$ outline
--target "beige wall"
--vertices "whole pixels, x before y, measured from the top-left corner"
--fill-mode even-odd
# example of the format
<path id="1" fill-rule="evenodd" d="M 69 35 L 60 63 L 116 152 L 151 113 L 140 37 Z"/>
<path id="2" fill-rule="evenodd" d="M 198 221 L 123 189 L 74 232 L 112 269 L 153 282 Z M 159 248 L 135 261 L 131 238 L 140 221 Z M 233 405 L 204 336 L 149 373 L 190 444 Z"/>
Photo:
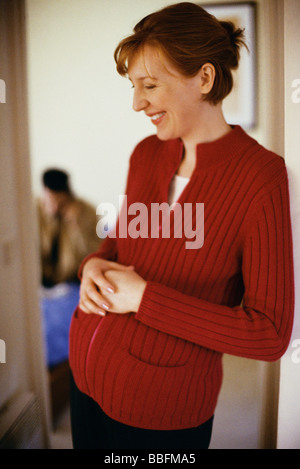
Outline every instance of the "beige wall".
<path id="1" fill-rule="evenodd" d="M 28 0 L 29 89 L 30 93 L 31 143 L 34 189 L 38 192 L 40 171 L 49 165 L 56 164 L 70 170 L 76 190 L 97 205 L 102 202 L 117 202 L 119 193 L 124 186 L 129 156 L 135 144 L 143 137 L 153 132 L 153 127 L 146 119 L 132 111 L 131 104 L 132 92 L 130 83 L 117 75 L 113 58 L 113 51 L 122 36 L 130 33 L 135 23 L 145 14 L 168 3 L 163 0 L 147 0 L 143 1 L 123 0 L 65 0 L 57 2 L 46 0 Z"/>
<path id="2" fill-rule="evenodd" d="M 98 205 L 102 201 L 115 203 L 124 186 L 129 156 L 135 144 L 145 136 L 153 132 L 153 127 L 144 116 L 134 113 L 131 108 L 132 91 L 128 81 L 117 75 L 113 58 L 113 51 L 120 38 L 130 33 L 133 26 L 144 15 L 173 2 L 161 0 L 62 0 L 53 2 L 49 0 L 27 0 L 30 132 L 33 188 L 36 194 L 39 190 L 40 172 L 49 165 L 59 165 L 70 171 L 76 191 Z M 274 447 L 276 438 L 278 366 L 233 357 L 224 356 L 224 383 L 216 415 L 211 448 L 251 448 Z M 258 55 L 257 59 L 258 73 L 257 101 L 258 105 L 258 124 L 250 133 L 268 147 L 282 154 L 284 150 L 283 103 L 283 74 L 279 72 L 283 66 L 283 52 L 279 24 L 278 5 L 282 0 L 257 0 Z"/>
<path id="3" fill-rule="evenodd" d="M 43 355 L 42 330 L 38 296 L 39 276 L 38 255 L 34 238 L 35 214 L 32 202 L 31 172 L 29 153 L 27 112 L 25 51 L 26 43 L 24 13 L 24 2 L 20 0 L 0 0 L 0 27 L 1 35 L 0 48 L 1 78 L 6 84 L 6 99 L 0 105 L 0 271 L 0 337 L 6 344 L 6 361 L 0 365 L 0 448 L 13 447 L 43 448 L 48 444 L 48 405 L 46 383 L 46 369 Z"/>
<path id="4" fill-rule="evenodd" d="M 284 82 L 285 100 L 285 157 L 289 175 L 294 247 L 295 279 L 296 290 L 295 307 L 295 322 L 290 347 L 281 362 L 279 405 L 278 436 L 278 448 L 295 448 L 300 449 L 300 407 L 299 403 L 300 389 L 300 296 L 299 292 L 300 278 L 300 251 L 299 247 L 300 233 L 300 134 L 300 34 L 299 26 L 300 14 L 300 0 L 285 0 L 284 5 L 285 45 L 285 78 Z"/>

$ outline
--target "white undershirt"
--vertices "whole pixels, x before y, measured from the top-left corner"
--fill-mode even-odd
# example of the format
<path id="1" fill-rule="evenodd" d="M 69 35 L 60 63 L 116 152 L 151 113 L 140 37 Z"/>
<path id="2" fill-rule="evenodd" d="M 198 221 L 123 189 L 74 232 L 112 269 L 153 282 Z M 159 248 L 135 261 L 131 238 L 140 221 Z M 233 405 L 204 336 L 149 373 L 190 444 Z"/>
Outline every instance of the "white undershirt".
<path id="1" fill-rule="evenodd" d="M 190 178 L 177 175 L 175 175 L 172 180 L 170 185 L 169 192 L 169 205 L 171 205 L 176 202 L 177 202 L 181 194 L 188 183 Z"/>

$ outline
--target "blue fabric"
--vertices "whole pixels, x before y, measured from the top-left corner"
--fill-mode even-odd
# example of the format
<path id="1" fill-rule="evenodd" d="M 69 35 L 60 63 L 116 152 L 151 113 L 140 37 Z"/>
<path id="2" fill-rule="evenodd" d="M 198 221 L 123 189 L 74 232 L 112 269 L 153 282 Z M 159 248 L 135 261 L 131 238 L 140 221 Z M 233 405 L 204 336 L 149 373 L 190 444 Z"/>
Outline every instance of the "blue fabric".
<path id="1" fill-rule="evenodd" d="M 67 360 L 69 355 L 69 330 L 72 315 L 79 301 L 79 283 L 63 283 L 50 288 L 43 288 L 41 296 L 41 311 L 42 309 L 46 357 L 48 366 L 52 367 Z"/>

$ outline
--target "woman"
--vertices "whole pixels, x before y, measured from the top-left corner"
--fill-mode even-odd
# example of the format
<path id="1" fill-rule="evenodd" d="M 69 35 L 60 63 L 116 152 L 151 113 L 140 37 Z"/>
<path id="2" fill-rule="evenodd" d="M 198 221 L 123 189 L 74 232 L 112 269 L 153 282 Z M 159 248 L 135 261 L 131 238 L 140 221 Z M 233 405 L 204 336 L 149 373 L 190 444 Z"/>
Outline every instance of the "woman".
<path id="1" fill-rule="evenodd" d="M 212 422 L 222 381 L 222 354 L 226 353 L 253 359 L 270 361 L 279 359 L 288 346 L 293 321 L 293 264 L 287 176 L 283 159 L 262 147 L 238 126 L 231 126 L 225 121 L 222 111 L 222 101 L 232 88 L 232 70 L 238 66 L 239 49 L 243 44 L 243 33 L 230 23 L 220 22 L 194 3 L 182 3 L 168 7 L 145 18 L 135 26 L 134 33 L 119 44 L 115 53 L 118 73 L 129 77 L 134 88 L 133 108 L 146 114 L 156 127 L 157 134 L 147 138 L 137 145 L 131 157 L 127 185 L 127 208 L 138 202 L 148 208 L 148 217 L 140 220 L 149 230 L 138 236 L 120 236 L 107 238 L 99 251 L 86 258 L 81 269 L 81 302 L 74 315 L 70 335 L 70 362 L 74 380 L 73 409 L 74 445 L 78 448 L 208 448 L 212 429 Z M 178 235 L 174 209 L 170 213 L 171 237 L 151 233 L 151 208 L 165 202 L 182 207 L 192 207 L 193 229 L 197 223 L 197 205 L 205 204 L 205 238 L 202 247 L 186 246 L 186 237 Z M 131 210 L 127 215 L 128 228 L 133 218 Z M 122 214 L 118 224 L 125 223 Z"/>

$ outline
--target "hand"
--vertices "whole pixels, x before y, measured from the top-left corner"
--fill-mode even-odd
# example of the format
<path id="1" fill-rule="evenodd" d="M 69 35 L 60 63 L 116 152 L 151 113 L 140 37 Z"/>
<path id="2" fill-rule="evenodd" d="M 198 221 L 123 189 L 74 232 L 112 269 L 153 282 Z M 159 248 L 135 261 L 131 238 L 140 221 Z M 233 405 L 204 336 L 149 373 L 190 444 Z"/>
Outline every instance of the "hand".
<path id="1" fill-rule="evenodd" d="M 82 277 L 80 289 L 80 298 L 79 307 L 86 313 L 93 313 L 103 315 L 103 317 L 110 306 L 108 299 L 103 295 L 108 293 L 112 294 L 115 290 L 115 286 L 105 277 L 105 272 L 114 270 L 127 271 L 133 270 L 133 267 L 124 266 L 120 264 L 95 257 L 88 260 L 84 266 L 82 273 Z"/>
<path id="2" fill-rule="evenodd" d="M 105 278 L 115 287 L 114 294 L 107 290 L 103 295 L 109 304 L 108 311 L 120 314 L 133 312 L 137 312 L 146 286 L 146 281 L 133 270 L 126 269 L 128 270 L 109 270 L 105 272 Z"/>

